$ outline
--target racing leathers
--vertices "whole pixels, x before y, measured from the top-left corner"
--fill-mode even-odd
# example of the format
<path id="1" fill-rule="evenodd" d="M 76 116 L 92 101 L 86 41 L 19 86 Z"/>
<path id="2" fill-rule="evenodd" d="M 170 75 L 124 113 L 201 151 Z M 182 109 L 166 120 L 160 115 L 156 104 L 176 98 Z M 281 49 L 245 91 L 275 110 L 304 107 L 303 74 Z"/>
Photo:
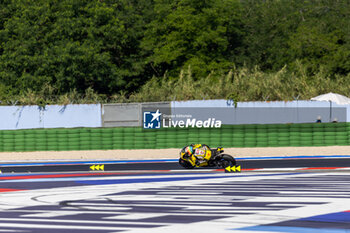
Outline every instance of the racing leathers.
<path id="1" fill-rule="evenodd" d="M 182 159 L 188 162 L 194 167 L 205 166 L 209 160 L 211 156 L 211 152 L 210 147 L 204 144 L 192 144 L 188 146 L 186 146 L 181 150 L 180 154 Z"/>

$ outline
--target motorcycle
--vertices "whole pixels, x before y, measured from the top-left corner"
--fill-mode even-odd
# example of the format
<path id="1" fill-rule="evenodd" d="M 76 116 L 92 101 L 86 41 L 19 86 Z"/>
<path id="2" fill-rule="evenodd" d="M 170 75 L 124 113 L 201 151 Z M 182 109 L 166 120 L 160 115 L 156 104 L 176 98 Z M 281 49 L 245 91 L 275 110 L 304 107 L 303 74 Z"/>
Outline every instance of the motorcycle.
<path id="1" fill-rule="evenodd" d="M 199 167 L 218 168 L 222 168 L 227 172 L 238 172 L 242 171 L 240 166 L 236 166 L 236 161 L 233 156 L 227 154 L 223 154 L 224 150 L 222 147 L 218 147 L 215 149 L 210 149 L 207 145 L 208 149 L 203 155 L 196 155 L 192 154 L 191 156 L 186 158 L 186 153 L 182 150 L 180 153 L 179 164 L 183 167 L 187 169 L 197 168 Z"/>

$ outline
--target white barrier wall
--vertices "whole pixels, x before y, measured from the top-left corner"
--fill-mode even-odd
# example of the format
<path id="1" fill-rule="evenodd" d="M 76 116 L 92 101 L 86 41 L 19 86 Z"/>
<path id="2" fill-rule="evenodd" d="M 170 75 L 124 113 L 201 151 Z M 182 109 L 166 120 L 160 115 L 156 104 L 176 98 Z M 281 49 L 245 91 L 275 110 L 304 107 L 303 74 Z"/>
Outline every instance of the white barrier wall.
<path id="1" fill-rule="evenodd" d="M 315 122 L 318 116 L 321 116 L 323 122 L 329 122 L 335 118 L 340 122 L 350 122 L 350 105 L 338 105 L 334 103 L 315 101 L 290 101 L 286 102 L 282 101 L 266 102 L 238 102 L 236 109 L 234 103 L 226 100 L 197 100 L 195 101 L 175 101 L 171 102 L 167 109 L 171 106 L 171 114 L 191 114 L 195 118 L 205 120 L 209 117 L 222 120 L 222 124 L 265 124 L 288 123 L 306 123 Z M 102 107 L 100 104 L 83 104 L 79 105 L 48 105 L 43 108 L 36 106 L 0 106 L 0 130 L 24 129 L 35 128 L 63 128 L 86 127 L 103 127 L 103 120 Z M 113 117 L 119 119 L 124 113 L 117 111 L 111 113 Z M 157 108 L 164 107 L 157 103 L 153 103 L 152 107 Z M 138 121 L 142 120 L 138 115 Z M 128 126 L 123 124 L 117 126 Z M 168 106 L 169 103 L 162 103 Z"/>
<path id="2" fill-rule="evenodd" d="M 221 100 L 206 100 L 184 101 L 175 101 L 171 102 L 172 114 L 190 114 L 195 118 L 204 120 L 204 119 L 209 117 L 221 120 L 223 124 L 266 124 L 289 123 L 311 123 L 316 121 L 319 115 L 321 116 L 322 122 L 332 122 L 336 117 L 339 122 L 350 122 L 350 105 L 339 105 L 325 101 L 282 101 L 260 102 L 238 102 L 236 108 L 233 101 Z"/>
<path id="3" fill-rule="evenodd" d="M 80 105 L 48 105 L 43 108 L 36 106 L 0 106 L 0 130 L 24 129 L 35 128 L 62 128 L 85 127 L 102 127 L 101 112 L 101 104 L 82 104 Z"/>

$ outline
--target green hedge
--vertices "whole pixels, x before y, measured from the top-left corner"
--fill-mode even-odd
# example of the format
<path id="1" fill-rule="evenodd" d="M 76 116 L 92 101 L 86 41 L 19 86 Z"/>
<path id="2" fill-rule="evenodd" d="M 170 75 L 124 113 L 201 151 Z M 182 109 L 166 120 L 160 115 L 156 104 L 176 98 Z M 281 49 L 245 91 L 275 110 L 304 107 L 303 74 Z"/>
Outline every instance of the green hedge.
<path id="1" fill-rule="evenodd" d="M 128 149 L 149 149 L 172 148 L 180 148 L 187 144 L 196 143 L 204 143 L 212 146 L 237 147 L 260 147 L 313 146 L 350 145 L 350 123 L 311 123 L 309 124 L 286 124 L 264 125 L 225 125 L 218 129 L 212 128 L 167 128 L 152 130 L 144 130 L 138 127 L 98 128 L 51 129 L 6 130 L 0 131 L 0 151 L 44 151 L 93 150 Z"/>

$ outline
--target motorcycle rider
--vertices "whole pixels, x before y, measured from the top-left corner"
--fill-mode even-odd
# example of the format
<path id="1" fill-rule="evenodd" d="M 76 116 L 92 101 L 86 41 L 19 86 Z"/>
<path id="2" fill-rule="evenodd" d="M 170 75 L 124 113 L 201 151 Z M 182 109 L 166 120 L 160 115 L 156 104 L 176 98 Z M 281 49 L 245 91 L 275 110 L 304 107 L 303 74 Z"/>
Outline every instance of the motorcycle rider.
<path id="1" fill-rule="evenodd" d="M 183 147 L 180 153 L 181 157 L 187 164 L 184 164 L 185 166 L 190 167 L 194 167 L 199 166 L 203 163 L 207 163 L 211 156 L 211 152 L 210 147 L 204 144 L 191 144 L 191 145 Z"/>

